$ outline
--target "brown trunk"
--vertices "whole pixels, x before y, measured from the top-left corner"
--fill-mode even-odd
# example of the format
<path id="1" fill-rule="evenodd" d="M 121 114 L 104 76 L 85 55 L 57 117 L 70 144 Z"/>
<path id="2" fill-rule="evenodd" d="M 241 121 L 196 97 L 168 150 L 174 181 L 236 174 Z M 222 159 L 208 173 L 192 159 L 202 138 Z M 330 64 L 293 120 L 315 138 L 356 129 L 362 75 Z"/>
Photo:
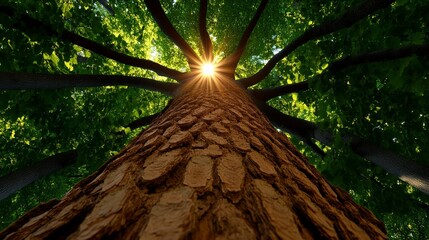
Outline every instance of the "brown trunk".
<path id="1" fill-rule="evenodd" d="M 209 82 L 201 79 L 185 82 L 169 107 L 153 124 L 96 173 L 79 183 L 60 201 L 53 201 L 32 210 L 0 234 L 0 238 L 13 239 L 34 238 L 107 239 L 213 239 L 217 238 L 236 239 L 386 239 L 384 226 L 372 213 L 354 203 L 347 193 L 330 185 L 296 149 L 285 136 L 274 129 L 264 115 L 258 110 L 244 91 L 231 81 Z"/>

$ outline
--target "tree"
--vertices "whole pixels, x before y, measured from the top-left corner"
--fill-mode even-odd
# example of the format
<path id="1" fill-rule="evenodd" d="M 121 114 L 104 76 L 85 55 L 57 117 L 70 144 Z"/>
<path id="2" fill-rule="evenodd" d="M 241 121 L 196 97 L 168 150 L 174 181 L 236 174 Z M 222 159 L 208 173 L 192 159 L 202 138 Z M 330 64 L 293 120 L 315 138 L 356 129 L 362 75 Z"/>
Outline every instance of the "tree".
<path id="1" fill-rule="evenodd" d="M 250 238 L 256 236 L 291 238 L 301 237 L 350 238 L 354 236 L 373 238 L 384 238 L 384 227 L 371 213 L 355 204 L 346 193 L 328 184 L 285 137 L 271 127 L 264 114 L 278 127 L 300 138 L 317 153 L 324 156 L 325 152 L 312 141 L 317 140 L 323 144 L 350 145 L 351 150 L 386 169 L 424 192 L 428 192 L 429 181 L 425 167 L 417 162 L 407 160 L 388 150 L 362 139 L 371 135 L 336 129 L 333 134 L 326 130 L 339 124 L 332 120 L 332 115 L 339 115 L 341 120 L 348 119 L 347 108 L 339 104 L 333 114 L 321 114 L 325 122 L 321 125 L 282 113 L 285 99 L 278 97 L 293 92 L 303 94 L 305 102 L 326 101 L 327 91 L 338 91 L 337 81 L 349 84 L 354 73 L 341 76 L 348 69 L 368 63 L 406 59 L 405 73 L 410 60 L 421 64 L 428 53 L 428 47 L 417 34 L 413 37 L 420 41 L 395 45 L 380 51 L 364 51 L 359 54 L 353 51 L 365 49 L 361 46 L 338 52 L 326 50 L 326 43 L 331 41 L 344 41 L 346 35 L 334 35 L 340 30 L 359 27 L 362 21 L 375 25 L 382 23 L 388 14 L 402 12 L 402 3 L 393 4 L 389 1 L 366 1 L 349 6 L 340 3 L 339 8 L 343 13 L 328 20 L 317 18 L 311 7 L 303 8 L 298 1 L 289 6 L 279 2 L 261 1 L 235 49 L 227 45 L 219 55 L 220 40 L 212 44 L 206 21 L 217 18 L 216 12 L 208 17 L 207 1 L 201 1 L 199 7 L 172 2 L 164 2 L 164 9 L 158 1 L 146 0 L 144 10 L 139 3 L 136 9 L 152 16 L 159 28 L 178 48 L 171 48 L 163 39 L 155 47 L 149 42 L 143 46 L 151 50 L 136 55 L 163 54 L 159 63 L 122 53 L 106 45 L 123 45 L 122 52 L 136 51 L 125 47 L 133 41 L 124 32 L 118 33 L 114 18 L 103 17 L 89 22 L 107 21 L 111 30 L 100 34 L 110 36 L 111 43 L 99 43 L 70 30 L 76 23 L 70 22 L 73 7 L 82 5 L 61 3 L 48 5 L 66 19 L 62 27 L 18 10 L 15 3 L 0 8 L 10 38 L 21 32 L 37 45 L 43 45 L 45 36 L 74 44 L 65 48 L 61 64 L 56 50 L 49 54 L 43 53 L 43 58 L 52 61 L 47 71 L 72 70 L 83 73 L 70 75 L 17 73 L 12 62 L 1 69 L 9 70 L 0 74 L 2 89 L 21 89 L 120 85 L 135 86 L 164 93 L 174 97 L 162 112 L 130 123 L 127 128 L 118 129 L 126 133 L 139 122 L 145 124 L 154 119 L 152 124 L 95 173 L 77 184 L 61 201 L 55 200 L 35 208 L 1 234 L 17 238 L 31 234 L 41 237 L 103 237 L 167 236 L 200 238 L 217 235 Z M 270 25 L 273 21 L 270 17 L 276 11 L 292 15 L 296 29 L 288 43 L 276 43 L 274 49 L 262 39 L 265 24 Z M 96 58 L 94 63 L 104 63 L 83 48 L 121 63 L 155 72 L 179 83 L 161 82 L 148 78 L 155 75 L 128 67 L 119 67 L 132 76 L 117 76 L 111 66 L 120 66 L 111 62 L 97 70 L 102 74 L 88 75 L 87 66 L 80 66 L 86 59 Z M 198 35 L 179 23 L 187 42 L 171 23 L 180 11 L 196 15 L 196 11 L 184 11 L 184 5 L 189 9 L 198 9 Z M 310 56 L 308 52 L 318 50 L 328 63 L 311 61 L 308 68 L 298 66 L 295 53 L 302 46 L 311 44 L 313 40 L 320 41 L 321 46 L 308 48 L 303 56 Z M 364 79 L 369 90 L 403 84 L 405 77 L 380 80 L 368 74 Z M 205 76 L 200 69 L 204 63 L 215 63 L 216 75 Z M 406 196 L 425 207 L 424 196 L 412 191 L 414 195 Z M 412 99 L 416 95 L 421 98 L 425 91 L 409 84 Z M 320 24 L 309 21 L 309 27 L 299 26 L 306 13 Z M 281 86 L 284 81 L 275 78 L 284 78 L 290 80 L 293 75 L 299 82 Z M 131 9 L 117 2 L 114 6 L 115 18 L 119 16 L 118 9 Z M 259 47 L 251 43 L 252 32 L 258 36 Z M 169 59 L 178 71 L 166 66 L 163 59 Z M 321 11 L 334 12 L 334 7 L 322 6 Z M 184 56 L 179 59 L 172 57 L 180 50 Z M 275 66 L 290 67 L 289 73 L 285 70 L 278 70 Z M 389 131 L 389 126 L 378 124 L 379 129 Z M 225 31 L 216 31 L 218 37 L 227 36 Z M 370 172 L 370 181 L 381 181 Z M 76 55 L 67 54 L 79 50 L 80 64 Z M 292 94 L 292 104 L 297 105 L 296 94 Z M 276 27 L 271 30 L 279 34 L 285 32 Z M 83 25 L 82 33 L 93 36 Z M 317 89 L 307 96 L 303 90 Z M 154 22 L 149 22 L 142 27 L 154 27 Z M 230 3 L 223 3 L 219 5 L 231 9 Z M 375 105 L 370 113 L 375 114 L 379 111 Z M 309 111 L 301 107 L 299 116 Z M 253 56 L 255 50 L 262 50 L 259 56 Z M 420 26 L 417 33 L 425 30 L 426 25 Z M 265 61 L 266 56 L 274 52 L 274 56 Z M 270 101 L 268 106 L 266 101 L 275 98 L 281 102 Z M 243 2 L 241 7 L 255 5 Z M 266 7 L 272 13 L 263 15 Z M 302 81 L 305 76 L 311 78 L 308 82 Z M 251 60 L 240 63 L 245 56 Z M 417 102 L 415 110 L 424 105 Z M 330 104 L 324 103 L 321 108 L 328 108 Z M 95 6 L 95 12 L 105 11 Z M 280 35 L 271 34 L 274 41 Z M 247 75 L 260 66 L 255 74 Z M 76 145 L 83 145 L 83 141 L 76 141 Z M 296 226 L 286 230 L 283 226 Z M 423 111 L 420 117 L 428 117 Z M 257 88 L 248 88 L 256 84 Z M 128 19 L 119 17 L 124 22 Z"/>

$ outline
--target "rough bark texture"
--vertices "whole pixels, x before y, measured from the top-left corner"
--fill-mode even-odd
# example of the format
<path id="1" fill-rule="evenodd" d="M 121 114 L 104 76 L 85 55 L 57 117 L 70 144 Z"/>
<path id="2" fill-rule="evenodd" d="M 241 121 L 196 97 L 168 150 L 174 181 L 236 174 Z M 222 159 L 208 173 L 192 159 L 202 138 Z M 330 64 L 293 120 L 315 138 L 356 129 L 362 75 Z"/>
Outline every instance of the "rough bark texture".
<path id="1" fill-rule="evenodd" d="M 226 81 L 210 82 L 200 79 L 184 83 L 169 107 L 153 124 L 97 172 L 77 185 L 60 201 L 53 201 L 32 210 L 0 234 L 0 238 L 11 239 L 35 238 L 44 239 L 68 238 L 73 239 L 269 239 L 386 239 L 384 226 L 372 213 L 354 203 L 347 193 L 330 185 L 296 149 L 285 136 L 275 130 L 243 90 L 232 82 Z"/>

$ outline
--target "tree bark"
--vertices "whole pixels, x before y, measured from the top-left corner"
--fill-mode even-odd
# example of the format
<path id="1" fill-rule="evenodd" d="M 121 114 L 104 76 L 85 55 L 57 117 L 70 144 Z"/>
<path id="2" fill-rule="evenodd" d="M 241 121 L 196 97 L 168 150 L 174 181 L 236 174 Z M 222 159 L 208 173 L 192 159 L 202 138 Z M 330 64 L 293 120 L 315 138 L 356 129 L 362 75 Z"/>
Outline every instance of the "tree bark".
<path id="1" fill-rule="evenodd" d="M 204 79 L 193 79 L 183 83 L 169 107 L 144 131 L 117 155 L 91 176 L 79 183 L 58 202 L 54 201 L 32 210 L 0 234 L 0 238 L 11 239 L 33 238 L 48 239 L 66 238 L 71 239 L 212 239 L 218 238 L 238 239 L 386 239 L 385 226 L 369 211 L 353 202 L 347 193 L 329 184 L 283 134 L 276 131 L 243 89 L 231 80 L 219 79 L 215 82 L 208 82 Z"/>

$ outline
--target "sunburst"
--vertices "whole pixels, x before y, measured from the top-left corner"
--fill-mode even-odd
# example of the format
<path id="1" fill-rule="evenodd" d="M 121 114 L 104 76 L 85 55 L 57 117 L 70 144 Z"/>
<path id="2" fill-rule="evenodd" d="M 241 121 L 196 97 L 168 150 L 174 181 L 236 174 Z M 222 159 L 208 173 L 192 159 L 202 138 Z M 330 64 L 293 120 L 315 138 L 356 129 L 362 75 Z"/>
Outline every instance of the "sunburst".
<path id="1" fill-rule="evenodd" d="M 203 75 L 208 76 L 214 76 L 215 72 L 215 68 L 214 64 L 210 63 L 206 63 L 204 64 L 203 64 L 201 68 L 202 72 Z"/>

